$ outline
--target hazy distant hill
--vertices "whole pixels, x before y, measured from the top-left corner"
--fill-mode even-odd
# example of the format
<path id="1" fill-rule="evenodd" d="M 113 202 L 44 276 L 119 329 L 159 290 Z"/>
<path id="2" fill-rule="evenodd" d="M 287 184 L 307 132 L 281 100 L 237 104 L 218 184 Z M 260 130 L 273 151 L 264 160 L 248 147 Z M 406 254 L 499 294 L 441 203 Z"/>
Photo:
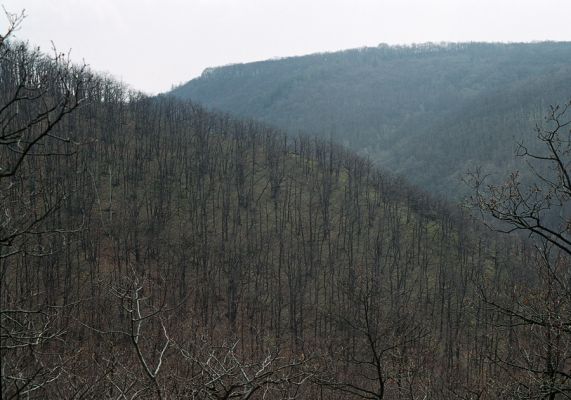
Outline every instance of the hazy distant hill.
<path id="1" fill-rule="evenodd" d="M 466 170 L 476 165 L 504 169 L 509 166 L 515 142 L 524 135 L 532 135 L 535 122 L 541 118 L 547 106 L 571 98 L 571 42 L 544 42 L 527 44 L 486 44 L 482 43 L 402 46 L 381 45 L 376 48 L 366 48 L 207 69 L 201 76 L 173 90 L 173 95 L 198 101 L 210 107 L 263 120 L 294 132 L 301 131 L 320 136 L 329 137 L 366 155 L 384 167 L 402 175 L 432 192 L 458 199 L 463 189 L 460 179 Z"/>

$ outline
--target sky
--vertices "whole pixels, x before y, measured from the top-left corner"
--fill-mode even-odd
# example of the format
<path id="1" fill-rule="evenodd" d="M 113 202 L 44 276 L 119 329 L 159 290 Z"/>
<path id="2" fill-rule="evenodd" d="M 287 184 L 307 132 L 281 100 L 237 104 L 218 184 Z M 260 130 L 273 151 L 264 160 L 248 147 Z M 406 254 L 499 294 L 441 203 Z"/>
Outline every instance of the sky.
<path id="1" fill-rule="evenodd" d="M 25 11 L 26 16 L 16 37 L 49 52 L 53 42 L 59 51 L 70 52 L 73 61 L 87 63 L 93 69 L 113 76 L 132 87 L 150 94 L 164 92 L 199 75 L 207 67 L 367 46 L 376 46 L 380 43 L 397 44 L 473 41 L 502 42 L 522 42 L 548 40 L 571 41 L 571 0 L 0 0 L 5 9 L 11 12 Z M 6 18 L 0 18 L 0 32 L 5 32 Z"/>

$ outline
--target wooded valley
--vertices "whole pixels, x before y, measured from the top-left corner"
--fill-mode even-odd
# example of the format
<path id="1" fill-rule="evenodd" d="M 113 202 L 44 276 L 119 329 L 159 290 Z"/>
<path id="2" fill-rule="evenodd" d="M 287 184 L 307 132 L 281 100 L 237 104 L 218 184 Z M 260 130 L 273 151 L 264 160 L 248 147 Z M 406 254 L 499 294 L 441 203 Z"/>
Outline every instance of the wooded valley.
<path id="1" fill-rule="evenodd" d="M 63 53 L 47 55 L 8 38 L 0 41 L 0 331 L 2 399 L 563 399 L 571 397 L 571 220 L 569 216 L 571 144 L 568 61 L 550 65 L 555 92 L 522 67 L 522 80 L 510 84 L 523 92 L 544 89 L 542 97 L 516 97 L 490 114 L 490 125 L 505 117 L 498 130 L 512 124 L 528 133 L 529 145 L 517 147 L 523 172 L 499 171 L 506 180 L 487 182 L 484 169 L 465 174 L 468 207 L 459 207 L 407 182 L 406 178 L 380 168 L 375 157 L 364 157 L 335 142 L 350 130 L 347 141 L 367 133 L 358 126 L 340 125 L 336 134 L 316 136 L 291 133 L 298 128 L 319 133 L 330 127 L 317 127 L 322 115 L 309 123 L 310 108 L 289 126 L 272 127 L 269 116 L 262 122 L 206 109 L 200 104 L 170 95 L 146 96 L 83 66 L 73 65 Z M 481 45 L 461 45 L 448 49 L 387 49 L 355 51 L 374 65 L 429 56 L 449 64 L 457 52 L 472 60 L 465 48 L 494 53 L 498 48 Z M 409 121 L 378 143 L 380 147 L 405 130 L 411 132 L 450 98 L 410 112 L 404 98 L 393 104 L 398 113 L 382 113 L 384 129 L 400 118 Z M 455 121 L 440 137 L 477 125 L 474 136 L 489 125 L 475 124 L 486 108 L 482 98 L 467 92 L 462 95 L 484 108 L 459 106 Z M 226 73 L 237 75 L 250 67 L 237 66 L 206 72 L 199 82 L 214 80 Z M 557 59 L 570 45 L 539 44 L 532 48 Z M 543 104 L 536 132 L 529 112 L 550 94 L 554 107 Z M 353 53 L 312 56 L 317 72 L 328 58 L 347 60 Z M 450 166 L 428 148 L 427 154 L 440 169 Z M 530 48 L 514 45 L 515 59 Z M 349 144 L 369 148 L 373 138 Z M 239 89 L 240 98 L 263 99 Z M 516 142 L 497 144 L 498 153 Z M 344 108 L 342 99 L 325 96 Z M 274 66 L 301 60 L 270 62 Z M 395 149 L 393 161 L 404 154 Z M 12 28 L 21 21 L 13 15 Z M 443 71 L 442 82 L 451 80 Z"/>

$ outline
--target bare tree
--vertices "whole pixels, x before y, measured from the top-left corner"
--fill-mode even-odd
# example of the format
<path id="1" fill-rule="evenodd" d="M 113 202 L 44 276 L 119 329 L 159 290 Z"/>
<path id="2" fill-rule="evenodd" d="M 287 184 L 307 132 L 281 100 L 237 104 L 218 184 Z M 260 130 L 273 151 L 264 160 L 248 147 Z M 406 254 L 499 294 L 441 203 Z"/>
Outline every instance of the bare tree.
<path id="1" fill-rule="evenodd" d="M 71 308 L 71 304 L 58 304 L 47 300 L 45 295 L 17 279 L 18 271 L 14 268 L 26 257 L 36 259 L 56 253 L 53 238 L 71 228 L 47 223 L 68 196 L 60 183 L 53 182 L 53 177 L 41 174 L 38 159 L 71 153 L 74 142 L 71 136 L 62 136 L 56 132 L 56 127 L 83 102 L 91 79 L 84 67 L 74 67 L 67 56 L 54 51 L 54 57 L 47 57 L 21 43 L 14 43 L 11 39 L 25 17 L 25 13 L 13 14 L 4 10 L 8 24 L 7 30 L 0 36 L 0 293 L 0 341 L 3 398 L 10 398 L 42 396 L 43 390 L 58 379 L 71 354 L 59 351 L 55 345 L 59 343 L 66 330 L 62 316 Z"/>
<path id="2" fill-rule="evenodd" d="M 516 155 L 527 163 L 529 174 L 523 179 L 519 171 L 514 171 L 503 184 L 487 184 L 486 177 L 479 171 L 468 174 L 468 182 L 475 191 L 471 201 L 484 215 L 491 216 L 492 220 L 487 220 L 495 230 L 508 233 L 516 231 L 523 231 L 537 239 L 550 244 L 567 255 L 571 255 L 571 220 L 569 216 L 571 196 L 571 139 L 569 135 L 571 124 L 571 101 L 561 106 L 552 106 L 543 124 L 536 126 L 536 136 L 541 146 L 541 150 L 537 152 L 530 150 L 526 144 L 519 143 Z"/>
<path id="3" fill-rule="evenodd" d="M 159 380 L 159 374 L 169 348 L 172 342 L 167 330 L 164 319 L 165 307 L 164 298 L 160 305 L 156 306 L 149 302 L 149 297 L 145 295 L 145 286 L 143 280 L 134 272 L 130 275 L 125 277 L 119 282 L 110 285 L 109 292 L 120 301 L 122 310 L 127 316 L 124 328 L 115 329 L 107 332 L 122 335 L 128 338 L 135 353 L 141 369 L 156 393 L 158 399 L 166 398 Z M 153 333 L 145 333 L 145 327 L 153 323 L 159 324 L 162 337 L 162 344 L 157 348 L 159 337 Z"/>
<path id="4" fill-rule="evenodd" d="M 428 395 L 428 390 L 423 381 L 423 366 L 427 361 L 425 357 L 426 339 L 430 332 L 421 325 L 419 316 L 412 314 L 410 304 L 405 304 L 407 295 L 401 292 L 402 303 L 396 307 L 383 293 L 384 290 L 378 287 L 359 287 L 350 294 L 351 302 L 349 308 L 331 316 L 338 322 L 340 335 L 348 335 L 336 345 L 332 345 L 329 354 L 331 366 L 315 379 L 316 383 L 334 392 L 347 394 L 355 398 L 378 400 L 396 397 L 414 399 L 423 395 Z"/>
<path id="5" fill-rule="evenodd" d="M 503 184 L 488 184 L 480 171 L 469 174 L 468 181 L 474 192 L 471 203 L 482 215 L 487 225 L 497 231 L 506 233 L 519 232 L 527 234 L 536 250 L 528 255 L 536 269 L 527 282 L 512 283 L 511 296 L 482 289 L 482 296 L 485 302 L 502 317 L 495 323 L 496 329 L 503 329 L 511 339 L 510 351 L 494 355 L 492 359 L 508 371 L 512 379 L 497 384 L 508 388 L 505 393 L 512 393 L 513 398 L 543 398 L 552 400 L 560 398 L 571 398 L 571 372 L 569 368 L 571 360 L 571 246 L 571 101 L 563 105 L 551 107 L 543 124 L 536 126 L 536 134 L 540 150 L 531 150 L 529 145 L 520 142 L 516 155 L 527 163 L 527 174 L 523 175 L 518 171 L 512 172 Z M 519 273 L 529 274 L 523 270 Z"/>
<path id="6" fill-rule="evenodd" d="M 303 385 L 311 377 L 311 373 L 305 367 L 309 360 L 304 358 L 293 360 L 280 354 L 279 348 L 268 349 L 263 353 L 258 353 L 250 357 L 241 356 L 237 348 L 238 341 L 225 341 L 218 346 L 204 337 L 191 345 L 180 348 L 181 354 L 192 366 L 192 370 L 196 371 L 190 379 L 190 385 L 194 398 L 201 399 L 293 399 L 297 398 Z"/>
<path id="7" fill-rule="evenodd" d="M 2 48 L 2 52 L 7 51 L 2 47 L 5 40 L 9 39 L 13 34 L 14 32 L 18 30 L 22 22 L 25 17 L 25 10 L 23 10 L 19 13 L 10 13 L 3 7 L 4 14 L 8 23 L 8 26 L 5 32 L 0 33 L 0 48 Z"/>

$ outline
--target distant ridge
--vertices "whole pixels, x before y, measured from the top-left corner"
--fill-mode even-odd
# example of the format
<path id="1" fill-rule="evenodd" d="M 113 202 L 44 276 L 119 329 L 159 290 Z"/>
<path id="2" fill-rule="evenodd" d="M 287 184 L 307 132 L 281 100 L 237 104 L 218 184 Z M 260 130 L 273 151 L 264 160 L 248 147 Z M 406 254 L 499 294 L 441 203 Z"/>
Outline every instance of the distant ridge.
<path id="1" fill-rule="evenodd" d="M 172 90 L 173 95 L 198 101 L 212 108 L 269 122 L 294 133 L 300 131 L 323 137 L 329 137 L 356 150 L 385 168 L 402 175 L 432 192 L 458 200 L 464 191 L 460 180 L 466 170 L 476 165 L 501 169 L 509 167 L 515 141 L 533 134 L 533 128 L 548 105 L 561 102 L 571 96 L 571 42 L 495 43 L 427 43 L 408 45 L 380 45 L 329 53 L 322 53 L 206 69 L 201 76 Z"/>

